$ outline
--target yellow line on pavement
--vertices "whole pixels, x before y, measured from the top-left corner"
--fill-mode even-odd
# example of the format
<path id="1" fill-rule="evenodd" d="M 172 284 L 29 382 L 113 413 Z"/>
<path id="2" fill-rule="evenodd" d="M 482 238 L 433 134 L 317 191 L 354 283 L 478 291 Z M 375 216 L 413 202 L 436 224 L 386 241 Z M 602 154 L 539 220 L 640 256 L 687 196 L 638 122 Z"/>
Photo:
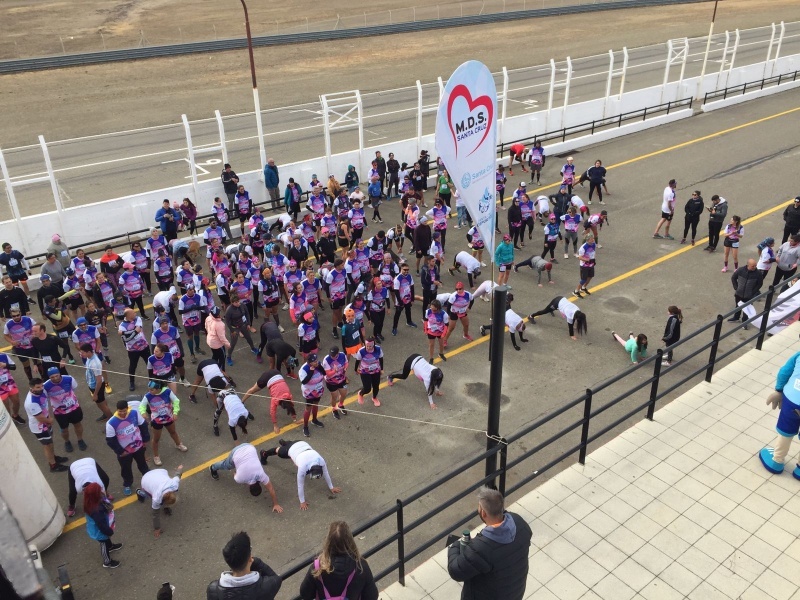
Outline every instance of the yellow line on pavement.
<path id="1" fill-rule="evenodd" d="M 646 154 L 609 166 L 608 169 L 617 168 L 711 139 L 783 116 L 800 111 L 800 106 L 796 108 L 784 111 L 746 123 Z M 622 281 L 698 247 L 708 238 L 699 239 L 697 246 L 685 246 L 593 287 L 593 291 L 599 291 Z M 227 457 L 228 451 L 204 462 L 184 472 L 183 477 L 187 478 L 208 469 L 210 465 Z M 268 433 L 250 442 L 256 447 L 285 433 L 300 427 L 301 421 L 281 428 L 281 434 Z M 446 353 L 446 358 L 451 358 L 488 341 L 489 337 L 480 337 Z M 742 221 L 747 224 L 779 211 L 792 201 L 787 201 Z M 85 524 L 85 518 L 81 517 L 65 525 L 63 532 L 67 533 Z M 115 508 L 118 509 L 136 502 L 136 495 L 115 501 Z M 346 399 L 345 404 L 350 405 L 357 400 L 357 393 Z M 537 190 L 554 188 L 560 186 L 560 182 L 537 188 Z M 324 416 L 331 412 L 331 407 L 319 411 Z M 389 384 L 385 381 L 380 384 L 380 389 L 386 388 Z M 433 362 L 440 363 L 441 359 L 437 359 Z M 570 300 L 575 300 L 574 295 Z"/>

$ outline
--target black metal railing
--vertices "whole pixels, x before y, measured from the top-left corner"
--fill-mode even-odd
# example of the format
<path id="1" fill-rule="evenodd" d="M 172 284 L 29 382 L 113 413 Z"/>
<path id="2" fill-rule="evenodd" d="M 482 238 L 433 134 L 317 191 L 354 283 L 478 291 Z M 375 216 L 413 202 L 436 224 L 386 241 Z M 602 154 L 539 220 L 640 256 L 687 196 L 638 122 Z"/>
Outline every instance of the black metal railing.
<path id="1" fill-rule="evenodd" d="M 672 111 L 692 107 L 693 98 L 686 98 L 626 112 L 612 117 L 595 120 L 533 136 L 498 144 L 498 156 L 504 157 L 511 146 L 520 142 L 531 147 L 536 141 L 543 142 L 554 140 L 565 142 L 569 136 L 588 132 L 591 136 L 597 131 L 604 128 L 619 127 L 631 121 L 645 121 L 648 117 L 653 117 L 663 114 L 668 114 Z"/>
<path id="2" fill-rule="evenodd" d="M 705 94 L 703 104 L 707 104 L 708 102 L 717 98 L 727 99 L 728 97 L 738 95 L 744 95 L 749 91 L 762 90 L 766 87 L 773 86 L 779 86 L 783 83 L 793 82 L 797 80 L 800 70 L 796 70 L 792 73 L 782 74 L 734 86 L 726 87 L 720 90 L 716 90 Z"/>
<path id="3" fill-rule="evenodd" d="M 375 573 L 375 580 L 381 580 L 396 572 L 399 582 L 405 586 L 406 568 L 409 562 L 475 518 L 474 509 L 456 505 L 482 486 L 495 484 L 507 498 L 571 457 L 584 464 L 590 446 L 602 437 L 619 431 L 621 425 L 644 412 L 644 418 L 651 420 L 660 401 L 703 373 L 705 381 L 711 382 L 715 367 L 722 361 L 754 341 L 759 351 L 769 330 L 781 323 L 768 324 L 769 317 L 774 308 L 792 299 L 800 293 L 799 286 L 773 304 L 777 290 L 773 287 L 726 314 L 721 314 L 668 348 L 659 350 L 653 355 L 613 377 L 586 389 L 582 395 L 507 437 L 498 446 L 476 455 L 411 495 L 402 499 L 352 530 L 355 537 L 395 520 L 393 532 L 363 552 L 364 557 L 368 558 L 395 544 L 396 556 L 388 565 Z M 412 520 L 408 518 L 410 509 L 430 502 L 428 495 L 459 478 L 463 479 L 470 470 L 498 453 L 500 457 L 500 467 L 487 475 L 471 480 L 462 488 Z M 450 509 L 465 511 L 462 516 L 411 547 L 409 534 L 423 526 L 431 527 L 433 519 Z M 764 299 L 764 309 L 753 318 L 738 323 L 723 334 L 721 325 L 727 317 Z M 643 380 L 617 394 L 600 406 L 593 406 L 593 400 L 603 391 L 627 382 L 635 375 L 651 370 L 650 374 Z M 710 339 L 671 364 L 668 369 L 662 371 L 662 361 L 666 352 L 684 348 L 710 332 Z M 748 331 L 751 324 L 761 317 L 761 323 L 757 329 L 723 353 L 719 353 L 719 344 L 743 330 Z M 508 455 L 509 448 L 520 446 L 520 441 L 532 434 L 540 434 L 543 439 L 510 461 Z M 284 581 L 306 571 L 316 556 L 309 556 L 282 572 Z M 580 438 L 561 451 L 550 448 L 576 430 L 580 430 Z M 602 424 L 598 426 L 599 416 L 627 401 L 631 404 Z M 546 431 L 562 415 L 571 420 L 546 438 Z M 645 401 L 635 402 L 636 393 L 648 390 Z M 688 374 L 677 368 L 684 365 L 692 367 Z M 546 462 L 540 466 L 532 464 L 537 457 Z M 696 359 L 706 353 L 708 357 L 699 364 Z M 509 475 L 516 481 L 511 485 L 506 484 Z M 552 451 L 544 458 L 545 450 Z"/>

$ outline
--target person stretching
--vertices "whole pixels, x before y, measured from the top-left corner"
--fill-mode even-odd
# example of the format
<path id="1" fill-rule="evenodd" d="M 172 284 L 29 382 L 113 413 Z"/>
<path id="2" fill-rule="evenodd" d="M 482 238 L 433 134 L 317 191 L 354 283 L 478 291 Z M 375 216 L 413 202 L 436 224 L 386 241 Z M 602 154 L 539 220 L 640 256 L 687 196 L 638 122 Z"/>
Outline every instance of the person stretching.
<path id="1" fill-rule="evenodd" d="M 547 314 L 553 315 L 557 309 L 567 321 L 570 338 L 574 341 L 578 339 L 575 335 L 577 325 L 577 333 L 581 335 L 588 333 L 586 315 L 580 310 L 578 306 L 561 296 L 557 296 L 543 309 L 534 313 L 529 316 L 529 320 L 531 324 L 535 324 L 535 317 Z"/>
<path id="2" fill-rule="evenodd" d="M 647 336 L 642 333 L 635 337 L 633 332 L 629 332 L 628 340 L 627 341 L 613 331 L 612 332 L 612 337 L 623 346 L 626 352 L 630 355 L 632 363 L 635 364 L 642 362 L 647 358 Z"/>
<path id="3" fill-rule="evenodd" d="M 530 340 L 524 338 L 523 333 L 526 328 L 523 318 L 512 309 L 511 304 L 514 299 L 513 294 L 509 293 L 507 296 L 506 303 L 505 323 L 509 330 L 512 344 L 516 351 L 522 350 L 515 340 L 518 333 L 520 339 L 524 344 Z M 480 332 L 483 337 L 487 332 L 491 330 L 491 325 L 480 325 Z"/>
<path id="4" fill-rule="evenodd" d="M 388 377 L 388 382 L 389 386 L 393 386 L 396 379 L 406 380 L 412 371 L 417 378 L 421 380 L 426 389 L 429 404 L 431 409 L 436 409 L 437 407 L 433 400 L 434 396 L 444 396 L 440 389 L 443 379 L 443 372 L 439 368 L 434 366 L 431 362 L 427 361 L 419 354 L 412 354 L 406 359 L 402 371 L 393 372 Z"/>

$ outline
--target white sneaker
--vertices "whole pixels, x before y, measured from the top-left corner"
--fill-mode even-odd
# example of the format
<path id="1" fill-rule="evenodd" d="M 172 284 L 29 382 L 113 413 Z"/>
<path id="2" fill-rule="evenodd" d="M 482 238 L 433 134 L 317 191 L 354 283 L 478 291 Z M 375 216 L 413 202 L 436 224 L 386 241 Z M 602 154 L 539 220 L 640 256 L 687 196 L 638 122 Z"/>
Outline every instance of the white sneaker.
<path id="1" fill-rule="evenodd" d="M 482 261 L 481 264 L 482 267 L 486 267 L 487 265 L 486 263 Z"/>
<path id="2" fill-rule="evenodd" d="M 569 254 L 567 253 L 564 254 L 564 259 L 569 259 Z"/>
<path id="3" fill-rule="evenodd" d="M 597 248 L 602 248 L 604 247 L 600 244 L 597 244 Z"/>
<path id="4" fill-rule="evenodd" d="M 460 226 L 458 225 L 453 226 L 454 229 L 460 229 Z"/>
<path id="5" fill-rule="evenodd" d="M 588 200 L 587 204 L 590 205 L 592 205 L 592 201 L 590 200 Z"/>
<path id="6" fill-rule="evenodd" d="M 487 296 L 482 296 L 482 299 L 483 301 L 488 303 L 491 302 L 490 298 Z"/>
<path id="7" fill-rule="evenodd" d="M 288 303 L 284 303 L 283 307 L 282 305 L 282 310 L 284 311 L 288 310 Z"/>
<path id="8" fill-rule="evenodd" d="M 281 333 L 284 333 L 285 331 L 286 330 L 282 327 L 284 326 L 279 325 L 278 328 Z"/>

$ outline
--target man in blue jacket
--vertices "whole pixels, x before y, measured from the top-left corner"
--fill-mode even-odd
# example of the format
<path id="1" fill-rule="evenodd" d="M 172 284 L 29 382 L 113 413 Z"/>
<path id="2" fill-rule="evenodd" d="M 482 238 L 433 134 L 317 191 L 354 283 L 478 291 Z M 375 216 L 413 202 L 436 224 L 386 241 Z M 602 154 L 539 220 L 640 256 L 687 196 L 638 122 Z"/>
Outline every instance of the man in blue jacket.
<path id="1" fill-rule="evenodd" d="M 270 158 L 264 167 L 263 171 L 265 186 L 269 194 L 273 209 L 278 207 L 278 203 L 280 199 L 279 184 L 279 173 L 278 168 L 275 164 L 274 159 Z"/>
<path id="2" fill-rule="evenodd" d="M 504 499 L 501 492 L 484 487 L 478 493 L 478 513 L 486 527 L 468 542 L 457 541 L 448 547 L 448 572 L 453 580 L 464 583 L 461 596 L 462 600 L 522 600 L 525 592 L 529 564 L 528 555 L 532 533 L 526 521 L 518 515 L 504 511 Z"/>
<path id="3" fill-rule="evenodd" d="M 156 212 L 155 219 L 168 242 L 177 238 L 178 224 L 180 220 L 180 216 L 179 212 L 170 206 L 170 201 L 166 198 L 162 203 L 162 207 Z"/>

